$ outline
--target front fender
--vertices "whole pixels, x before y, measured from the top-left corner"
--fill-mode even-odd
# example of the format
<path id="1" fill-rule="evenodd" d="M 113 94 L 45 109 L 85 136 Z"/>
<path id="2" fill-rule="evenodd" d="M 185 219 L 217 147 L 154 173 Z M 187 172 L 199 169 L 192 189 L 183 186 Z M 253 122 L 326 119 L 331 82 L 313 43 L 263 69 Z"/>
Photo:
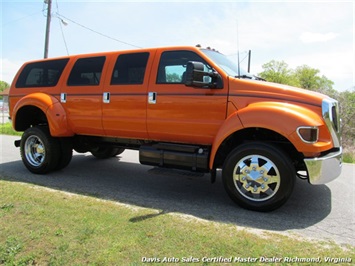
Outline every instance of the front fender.
<path id="1" fill-rule="evenodd" d="M 75 135 L 68 127 L 66 113 L 60 102 L 54 97 L 50 95 L 43 93 L 33 93 L 25 96 L 18 101 L 14 107 L 13 112 L 13 125 L 15 129 L 17 115 L 20 109 L 27 106 L 33 106 L 39 108 L 46 116 L 48 123 L 51 135 L 57 137 L 67 137 Z"/>
<path id="2" fill-rule="evenodd" d="M 219 147 L 227 137 L 244 128 L 264 128 L 278 133 L 290 141 L 299 152 L 308 153 L 314 153 L 323 151 L 331 148 L 330 138 L 328 136 L 324 136 L 324 122 L 318 114 L 311 110 L 301 106 L 287 103 L 277 102 L 258 102 L 249 105 L 241 110 L 236 110 L 230 114 L 221 127 L 216 136 L 212 145 L 210 160 L 210 169 L 212 169 L 215 157 Z M 299 126 L 314 126 L 319 127 L 320 135 L 320 140 L 316 143 L 306 143 L 301 140 L 296 131 Z"/>
<path id="3" fill-rule="evenodd" d="M 313 111 L 304 107 L 297 105 L 279 102 L 259 102 L 248 105 L 246 108 L 241 109 L 238 114 L 245 128 L 254 127 L 259 127 L 268 129 L 276 132 L 287 138 L 300 126 L 320 126 L 324 124 L 320 116 Z"/>
<path id="4" fill-rule="evenodd" d="M 220 128 L 213 142 L 211 150 L 209 168 L 213 169 L 214 160 L 217 152 L 220 146 L 225 139 L 229 136 L 235 132 L 240 130 L 244 128 L 236 110 L 229 115 Z"/>

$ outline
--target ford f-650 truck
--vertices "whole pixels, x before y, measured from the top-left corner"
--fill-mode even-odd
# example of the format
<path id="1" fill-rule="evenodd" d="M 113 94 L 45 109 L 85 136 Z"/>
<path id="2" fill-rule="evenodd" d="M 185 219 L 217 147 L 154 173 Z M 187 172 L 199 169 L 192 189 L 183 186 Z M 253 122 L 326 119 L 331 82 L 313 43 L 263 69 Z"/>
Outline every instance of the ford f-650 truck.
<path id="1" fill-rule="evenodd" d="M 88 152 L 99 158 L 107 158 L 118 155 L 126 149 L 138 149 L 140 163 L 160 167 L 167 167 L 209 173 L 214 182 L 217 169 L 222 169 L 222 177 L 225 188 L 230 197 L 242 207 L 258 211 L 269 211 L 280 207 L 291 195 L 296 177 L 307 179 L 310 184 L 325 184 L 340 175 L 342 151 L 340 136 L 340 121 L 337 101 L 324 95 L 288 86 L 258 80 L 241 69 L 222 54 L 216 51 L 199 47 L 166 47 L 68 56 L 27 62 L 19 70 L 11 86 L 9 95 L 10 115 L 15 130 L 24 132 L 20 140 L 14 143 L 20 150 L 23 163 L 34 174 L 42 174 L 65 168 L 71 160 L 73 150 L 83 153 Z"/>

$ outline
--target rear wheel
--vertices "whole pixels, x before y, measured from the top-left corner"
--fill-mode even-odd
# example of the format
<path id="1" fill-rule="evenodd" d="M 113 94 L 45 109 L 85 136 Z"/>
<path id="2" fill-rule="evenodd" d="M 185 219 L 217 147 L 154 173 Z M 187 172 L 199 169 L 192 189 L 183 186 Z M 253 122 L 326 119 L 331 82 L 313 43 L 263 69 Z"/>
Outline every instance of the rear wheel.
<path id="1" fill-rule="evenodd" d="M 118 155 L 122 153 L 126 149 L 121 148 L 111 147 L 98 147 L 97 149 L 93 150 L 91 150 L 92 155 L 99 159 L 105 159 L 113 157 Z"/>
<path id="2" fill-rule="evenodd" d="M 290 196 L 294 187 L 295 171 L 291 161 L 288 156 L 278 149 L 271 145 L 263 143 L 256 142 L 242 145 L 233 150 L 227 158 L 224 165 L 222 175 L 225 188 L 230 197 L 239 205 L 244 208 L 259 211 L 270 211 L 278 208 L 285 203 Z"/>
<path id="3" fill-rule="evenodd" d="M 60 170 L 66 167 L 71 162 L 73 151 L 73 146 L 72 139 L 70 138 L 61 138 L 60 140 L 59 138 L 60 145 L 60 149 L 61 153 L 57 165 L 54 169 L 55 170 Z"/>
<path id="4" fill-rule="evenodd" d="M 22 136 L 21 140 L 20 149 L 22 160 L 27 169 L 31 172 L 37 174 L 44 174 L 50 171 L 54 170 L 57 165 L 60 158 L 61 152 L 59 140 L 51 136 L 48 127 L 36 126 L 27 129 Z"/>

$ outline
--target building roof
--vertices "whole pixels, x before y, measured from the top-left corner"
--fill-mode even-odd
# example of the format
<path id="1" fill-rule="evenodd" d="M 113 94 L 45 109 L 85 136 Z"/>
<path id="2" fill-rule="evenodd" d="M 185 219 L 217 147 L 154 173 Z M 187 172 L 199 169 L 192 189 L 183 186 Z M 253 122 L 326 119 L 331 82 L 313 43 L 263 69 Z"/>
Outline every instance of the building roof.
<path id="1" fill-rule="evenodd" d="M 6 88 L 4 91 L 0 92 L 0 95 L 3 96 L 8 96 L 9 94 L 9 88 Z"/>

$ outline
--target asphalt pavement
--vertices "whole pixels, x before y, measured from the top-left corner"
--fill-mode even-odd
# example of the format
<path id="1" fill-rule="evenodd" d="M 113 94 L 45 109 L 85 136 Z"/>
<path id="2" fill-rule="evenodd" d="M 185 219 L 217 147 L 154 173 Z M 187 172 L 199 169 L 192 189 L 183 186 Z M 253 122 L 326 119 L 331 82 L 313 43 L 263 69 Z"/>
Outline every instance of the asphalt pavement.
<path id="1" fill-rule="evenodd" d="M 33 184 L 61 191 L 69 192 L 81 195 L 91 195 L 101 199 L 113 201 L 130 205 L 155 209 L 162 215 L 173 213 L 193 216 L 205 220 L 233 224 L 241 228 L 253 231 L 257 234 L 262 234 L 267 231 L 290 235 L 296 237 L 333 241 L 339 244 L 349 244 L 355 247 L 355 189 L 354 185 L 355 173 L 355 164 L 344 164 L 341 176 L 326 185 L 310 185 L 307 181 L 298 179 L 293 193 L 286 204 L 273 212 L 261 213 L 245 210 L 234 204 L 229 198 L 224 190 L 221 180 L 221 173 L 218 172 L 216 184 L 211 184 L 209 174 L 196 174 L 188 172 L 168 169 L 163 169 L 140 165 L 138 161 L 138 152 L 127 150 L 119 156 L 105 160 L 99 160 L 87 153 L 81 154 L 75 153 L 69 166 L 63 170 L 45 175 L 33 175 L 24 166 L 20 157 L 19 149 L 14 147 L 13 143 L 18 137 L 0 135 L 0 180 Z M 154 219 L 155 215 L 147 218 Z"/>

